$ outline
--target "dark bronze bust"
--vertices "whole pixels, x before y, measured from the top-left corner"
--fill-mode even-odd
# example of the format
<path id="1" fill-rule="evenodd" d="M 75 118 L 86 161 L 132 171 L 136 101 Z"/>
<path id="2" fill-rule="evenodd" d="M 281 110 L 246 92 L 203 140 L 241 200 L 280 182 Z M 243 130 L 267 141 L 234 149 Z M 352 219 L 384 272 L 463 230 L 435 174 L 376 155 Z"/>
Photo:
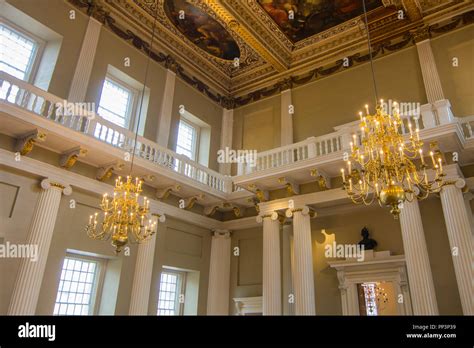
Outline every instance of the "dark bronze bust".
<path id="1" fill-rule="evenodd" d="M 374 249 L 377 245 L 377 242 L 373 239 L 369 238 L 369 232 L 367 228 L 365 226 L 361 231 L 361 236 L 364 238 L 357 244 L 364 246 L 364 250 L 370 250 Z"/>

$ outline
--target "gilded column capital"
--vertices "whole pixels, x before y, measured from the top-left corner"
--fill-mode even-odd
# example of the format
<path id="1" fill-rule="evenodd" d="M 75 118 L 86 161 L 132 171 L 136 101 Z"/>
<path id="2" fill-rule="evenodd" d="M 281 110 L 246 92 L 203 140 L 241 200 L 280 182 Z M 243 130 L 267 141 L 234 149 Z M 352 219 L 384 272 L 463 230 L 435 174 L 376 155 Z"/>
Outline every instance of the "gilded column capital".
<path id="1" fill-rule="evenodd" d="M 47 178 L 46 178 L 41 181 L 40 185 L 42 189 L 47 190 L 54 188 L 61 190 L 61 193 L 67 196 L 71 194 L 72 192 L 72 188 L 70 185 L 54 180 Z"/>
<path id="2" fill-rule="evenodd" d="M 429 27 L 422 27 L 411 31 L 411 34 L 413 39 L 417 44 L 429 39 L 430 39 L 430 36 Z"/>

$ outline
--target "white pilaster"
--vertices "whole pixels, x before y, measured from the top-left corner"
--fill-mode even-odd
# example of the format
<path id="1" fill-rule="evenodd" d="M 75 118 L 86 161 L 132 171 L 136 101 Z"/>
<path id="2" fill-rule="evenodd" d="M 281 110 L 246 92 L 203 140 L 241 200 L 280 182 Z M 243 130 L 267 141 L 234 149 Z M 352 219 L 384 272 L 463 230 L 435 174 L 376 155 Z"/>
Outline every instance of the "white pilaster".
<path id="1" fill-rule="evenodd" d="M 473 292 L 472 277 L 473 268 L 472 247 L 472 234 L 471 227 L 464 201 L 461 189 L 465 184 L 464 180 L 458 179 L 457 181 L 444 187 L 441 191 L 441 200 L 451 251 L 456 278 L 464 315 L 474 315 L 474 311 L 472 297 Z"/>
<path id="2" fill-rule="evenodd" d="M 134 273 L 129 313 L 131 315 L 147 315 L 148 313 L 149 300 L 151 288 L 152 273 L 153 269 L 155 251 L 156 241 L 156 233 L 146 242 L 138 244 L 137 252 L 137 256 Z M 158 224 L 157 216 L 153 215 L 152 218 Z"/>
<path id="3" fill-rule="evenodd" d="M 293 144 L 293 115 L 290 111 L 290 106 L 292 106 L 292 101 L 291 88 L 281 92 L 281 142 L 280 146 L 284 146 L 286 145 Z"/>
<path id="4" fill-rule="evenodd" d="M 158 144 L 166 148 L 168 147 L 168 143 L 170 134 L 173 102 L 175 87 L 176 75 L 174 72 L 168 69 L 166 75 L 166 77 L 163 95 L 162 102 L 159 115 L 159 122 L 156 141 Z"/>
<path id="5" fill-rule="evenodd" d="M 474 197 L 474 194 L 470 192 L 464 194 L 464 200 L 467 214 L 469 218 L 471 229 L 471 231 L 474 235 L 474 219 L 471 206 L 471 201 Z"/>
<path id="6" fill-rule="evenodd" d="M 413 309 L 415 315 L 437 315 L 439 314 L 430 264 L 418 201 L 415 198 L 413 202 L 405 202 L 400 214 L 400 222 L 406 263 L 407 269 Z"/>
<path id="7" fill-rule="evenodd" d="M 228 315 L 229 311 L 230 272 L 231 250 L 231 242 L 230 231 L 226 230 L 215 230 L 212 238 L 210 262 L 209 284 L 207 306 L 207 315 Z"/>
<path id="8" fill-rule="evenodd" d="M 280 231 L 279 226 L 278 215 L 275 211 L 272 215 L 260 216 L 256 220 L 263 223 L 263 315 L 282 315 L 281 280 L 280 242 Z"/>
<path id="9" fill-rule="evenodd" d="M 60 203 L 62 193 L 69 195 L 72 191 L 70 186 L 65 186 L 52 182 L 45 178 L 41 183 L 41 190 L 34 210 L 32 219 L 29 228 L 26 244 L 37 248 L 37 258 L 36 262 L 24 257 L 21 261 L 8 311 L 8 315 L 35 315 L 37 304 L 49 251 Z"/>
<path id="10" fill-rule="evenodd" d="M 423 78 L 426 93 L 428 102 L 432 103 L 436 101 L 445 99 L 439 75 L 437 69 L 436 64 L 432 50 L 431 45 L 430 39 L 426 39 L 416 44 Z"/>
<path id="11" fill-rule="evenodd" d="M 223 109 L 222 118 L 221 134 L 220 149 L 223 150 L 227 148 L 232 149 L 233 129 L 233 118 L 234 110 Z M 226 175 L 231 175 L 231 163 L 219 163 L 219 173 Z"/>
<path id="12" fill-rule="evenodd" d="M 69 92 L 68 99 L 69 102 L 84 102 L 86 95 L 94 61 L 102 25 L 102 24 L 91 16 L 90 15 L 88 24 L 77 63 L 74 75 Z"/>
<path id="13" fill-rule="evenodd" d="M 292 281 L 293 273 L 292 271 L 293 267 L 293 260 L 294 256 L 293 251 L 293 247 L 292 234 L 293 228 L 291 223 L 283 224 L 282 231 L 282 287 L 283 315 L 294 315 L 294 301 L 290 301 L 290 294 L 294 298 L 293 279 Z"/>
<path id="14" fill-rule="evenodd" d="M 287 217 L 293 216 L 294 253 L 295 265 L 294 270 L 295 315 L 316 315 L 315 301 L 314 280 L 312 253 L 312 248 L 311 231 L 309 209 L 305 207 L 301 209 L 289 210 L 286 213 Z"/>

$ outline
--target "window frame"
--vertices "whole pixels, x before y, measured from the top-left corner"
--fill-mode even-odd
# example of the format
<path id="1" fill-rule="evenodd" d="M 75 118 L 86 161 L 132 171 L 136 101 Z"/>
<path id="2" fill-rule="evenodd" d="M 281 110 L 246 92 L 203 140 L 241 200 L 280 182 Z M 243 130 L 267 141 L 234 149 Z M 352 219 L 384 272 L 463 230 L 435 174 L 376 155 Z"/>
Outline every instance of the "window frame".
<path id="1" fill-rule="evenodd" d="M 1 24 L 17 34 L 26 38 L 34 42 L 35 44 L 34 48 L 31 55 L 27 70 L 25 72 L 25 77 L 24 81 L 31 84 L 33 83 L 35 78 L 38 71 L 41 60 L 46 44 L 46 42 L 42 39 L 28 31 L 4 18 Z"/>
<path id="2" fill-rule="evenodd" d="M 158 297 L 156 310 L 157 316 L 168 316 L 163 314 L 158 314 L 159 309 L 160 296 L 161 288 L 162 284 L 161 279 L 163 273 L 172 274 L 177 275 L 178 279 L 177 280 L 176 294 L 175 303 L 175 308 L 177 308 L 175 316 L 182 316 L 184 313 L 184 301 L 182 304 L 179 300 L 181 295 L 185 296 L 186 282 L 186 272 L 168 268 L 164 268 L 160 274 L 159 278 L 159 282 Z"/>
<path id="3" fill-rule="evenodd" d="M 64 263 L 67 257 L 69 259 L 96 263 L 96 270 L 95 277 L 93 281 L 93 285 L 91 293 L 91 301 L 88 316 L 97 315 L 99 311 L 100 305 L 100 297 L 102 293 L 106 270 L 106 266 L 107 260 L 102 258 L 79 254 L 67 252 L 63 259 L 61 266 L 61 272 L 63 271 Z M 67 315 L 69 314 L 62 315 L 58 314 L 54 314 L 54 307 L 56 304 L 56 299 L 53 306 L 53 315 L 58 316 L 82 316 L 80 315 Z M 59 280 L 56 290 L 56 298 L 59 291 L 59 285 L 61 280 Z"/>
<path id="4" fill-rule="evenodd" d="M 97 114 L 104 119 L 110 122 L 119 127 L 121 127 L 129 130 L 135 132 L 136 124 L 137 120 L 138 106 L 138 101 L 140 96 L 140 92 L 135 88 L 121 79 L 117 78 L 108 71 L 103 81 L 102 88 L 97 108 Z M 100 103 L 105 83 L 109 79 L 113 84 L 117 85 L 121 88 L 128 91 L 130 94 L 130 101 L 127 107 L 125 121 L 125 128 L 107 119 L 103 116 L 98 113 L 99 108 L 101 107 Z"/>
<path id="5" fill-rule="evenodd" d="M 178 153 L 177 149 L 179 145 L 178 143 L 179 135 L 179 126 L 181 122 L 182 122 L 191 128 L 194 129 L 196 135 L 192 144 L 192 151 L 191 149 L 192 157 L 189 158 L 193 161 L 198 162 L 199 157 L 199 153 L 200 135 L 201 127 L 183 117 L 180 117 L 178 124 L 178 132 L 176 140 L 176 152 Z M 182 154 L 182 155 L 187 157 L 186 155 Z M 179 146 L 183 148 L 185 147 L 181 146 Z"/>

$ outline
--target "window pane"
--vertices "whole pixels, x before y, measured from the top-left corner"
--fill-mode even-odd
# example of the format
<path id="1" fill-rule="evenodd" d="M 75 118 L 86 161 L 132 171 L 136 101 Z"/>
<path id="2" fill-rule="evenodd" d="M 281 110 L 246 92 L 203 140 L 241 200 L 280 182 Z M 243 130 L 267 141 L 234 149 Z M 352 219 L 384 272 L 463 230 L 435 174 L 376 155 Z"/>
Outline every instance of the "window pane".
<path id="1" fill-rule="evenodd" d="M 25 80 L 31 66 L 37 44 L 32 40 L 18 32 L 13 30 L 2 24 L 0 24 L 0 71 L 4 71 L 20 79 Z"/>
<path id="2" fill-rule="evenodd" d="M 191 159 L 195 160 L 195 155 L 197 136 L 197 129 L 184 121 L 182 119 L 179 124 L 177 144 L 176 151 L 179 154 L 183 154 Z"/>
<path id="3" fill-rule="evenodd" d="M 63 265 L 63 269 L 61 273 L 60 284 L 54 309 L 54 315 L 87 315 L 91 313 L 93 285 L 97 278 L 96 275 L 97 266 L 95 261 L 81 260 L 73 259 L 66 257 Z"/>
<path id="4" fill-rule="evenodd" d="M 3 71 L 22 80 L 27 80 L 30 71 L 33 64 L 37 46 L 36 42 L 20 33 L 0 23 L 0 71 Z M 16 101 L 18 90 L 16 86 L 11 89 L 8 99 L 9 102 L 15 103 Z M 4 82 L 0 90 L 0 99 L 5 99 L 7 92 L 10 87 L 10 84 Z"/>
<path id="5" fill-rule="evenodd" d="M 180 305 L 178 299 L 178 293 L 179 289 L 177 285 L 178 285 L 180 275 L 175 273 L 167 272 L 162 272 L 161 276 L 159 296 L 158 300 L 158 304 L 157 315 L 179 315 L 180 313 L 179 309 Z"/>
<path id="6" fill-rule="evenodd" d="M 99 103 L 98 114 L 105 119 L 121 127 L 128 128 L 130 117 L 130 105 L 132 101 L 132 94 L 130 90 L 110 79 L 106 78 L 104 82 L 100 101 Z"/>

